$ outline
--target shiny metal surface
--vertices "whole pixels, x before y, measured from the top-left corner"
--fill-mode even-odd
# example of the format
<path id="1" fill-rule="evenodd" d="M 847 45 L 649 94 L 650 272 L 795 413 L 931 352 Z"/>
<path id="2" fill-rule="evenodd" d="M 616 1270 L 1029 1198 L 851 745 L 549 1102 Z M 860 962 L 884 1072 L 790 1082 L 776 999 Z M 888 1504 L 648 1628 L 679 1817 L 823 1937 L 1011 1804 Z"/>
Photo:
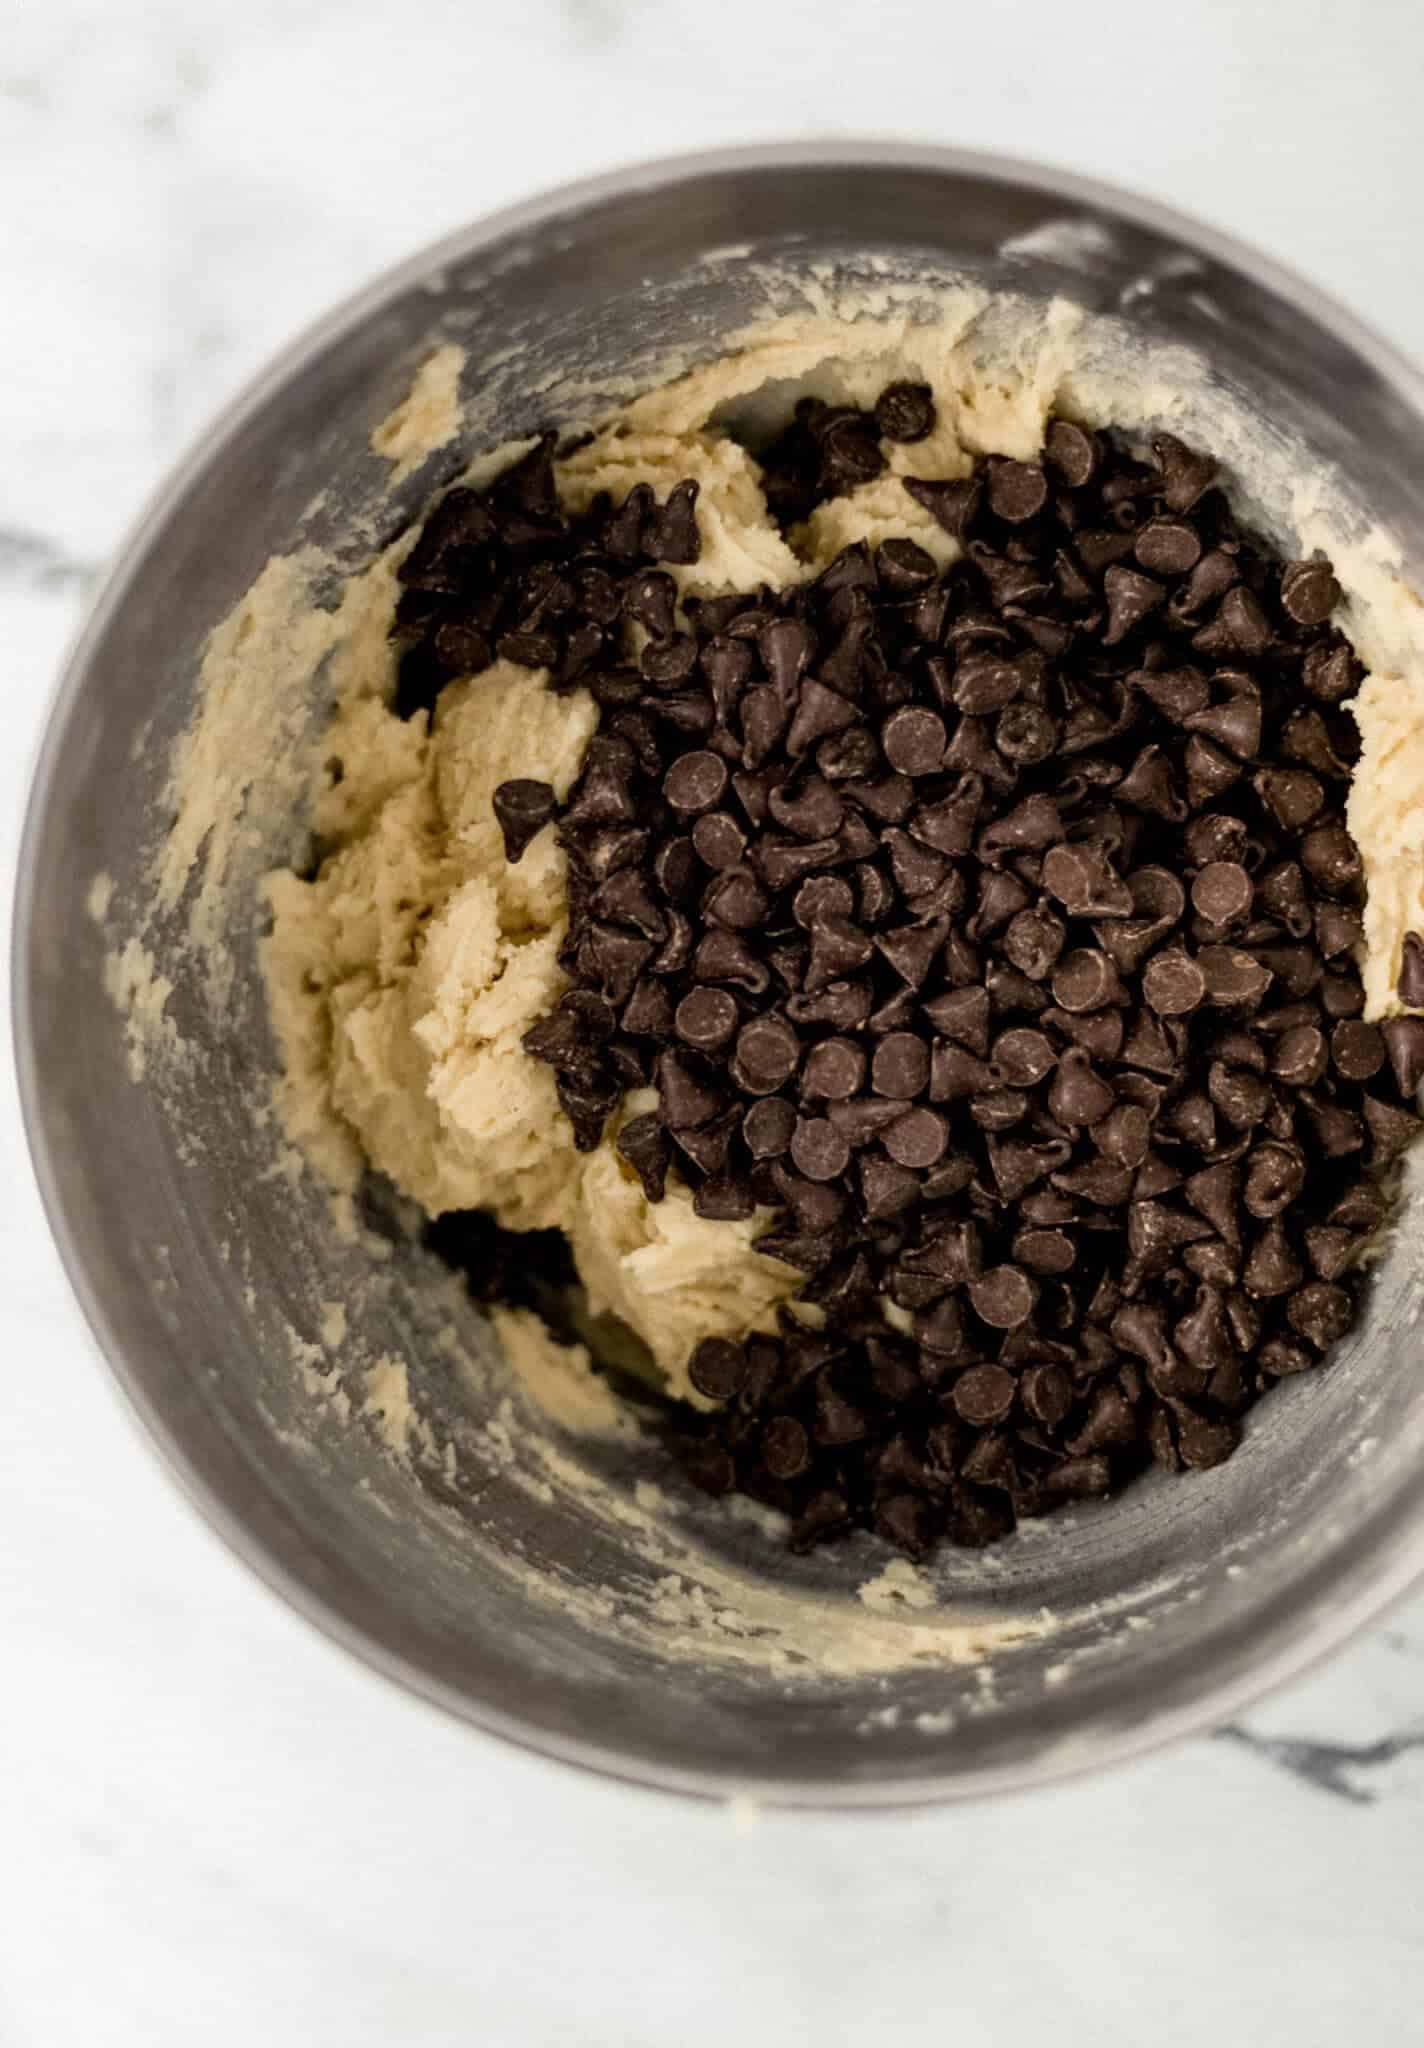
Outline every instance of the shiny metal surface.
<path id="1" fill-rule="evenodd" d="M 856 276 L 874 254 L 1123 313 L 1146 333 L 1201 347 L 1245 397 L 1344 470 L 1360 500 L 1424 558 L 1424 385 L 1386 347 L 1296 280 L 1168 212 L 1056 174 L 930 149 L 840 144 L 762 149 L 653 165 L 557 193 L 472 228 L 389 275 L 302 340 L 220 421 L 151 507 L 101 595 L 68 665 L 38 769 L 22 855 L 14 956 L 18 1064 L 36 1165 L 63 1257 L 104 1352 L 181 1481 L 238 1551 L 312 1620 L 393 1677 L 478 1724 L 565 1759 L 682 1790 L 841 1804 L 935 1798 L 1021 1786 L 1128 1755 L 1213 1720 L 1328 1649 L 1405 1587 L 1424 1564 L 1424 1396 L 1414 1324 L 1424 1236 L 1409 1214 L 1380 1265 L 1366 1321 L 1330 1371 L 1289 1383 L 1259 1407 L 1240 1454 L 1219 1471 L 1172 1485 L 1154 1483 L 982 1560 L 946 1559 L 939 1581 L 946 1599 L 1059 1616 L 1053 1635 L 1001 1658 L 990 1690 L 973 1673 L 915 1669 L 889 1681 L 697 1664 L 584 1626 L 489 1569 L 488 1540 L 519 1546 L 546 1573 L 615 1588 L 639 1569 L 608 1534 L 492 1480 L 480 1539 L 457 1501 L 406 1480 L 358 1434 L 303 1448 L 300 1392 L 270 1311 L 309 1315 L 312 1271 L 330 1296 L 354 1291 L 363 1254 L 336 1240 L 318 1196 L 273 1183 L 251 1110 L 271 1052 L 253 958 L 258 908 L 240 938 L 236 1024 L 216 1036 L 194 989 L 178 986 L 172 1008 L 208 1054 L 201 1153 L 179 1147 L 171 1117 L 124 1072 L 122 1035 L 101 988 L 102 937 L 84 908 L 98 869 L 132 891 L 144 856 L 144 817 L 162 793 L 168 744 L 187 719 L 203 639 L 272 554 L 301 538 L 337 547 L 380 480 L 366 443 L 433 337 L 456 335 L 479 357 L 518 337 L 519 376 L 486 378 L 477 441 L 487 445 L 542 422 L 537 372 L 578 366 L 595 386 L 675 348 L 703 356 L 758 307 L 753 257 Z M 402 1253 L 374 1337 L 417 1349 L 425 1266 Z M 884 1557 L 866 1545 L 789 1567 L 793 1585 L 844 1601 Z M 724 1539 L 749 1571 L 766 1561 L 747 1532 Z M 249 1300 L 225 1248 L 237 1239 L 257 1291 Z M 618 1478 L 664 1472 L 655 1449 Z M 413 482 L 406 517 L 435 478 Z"/>

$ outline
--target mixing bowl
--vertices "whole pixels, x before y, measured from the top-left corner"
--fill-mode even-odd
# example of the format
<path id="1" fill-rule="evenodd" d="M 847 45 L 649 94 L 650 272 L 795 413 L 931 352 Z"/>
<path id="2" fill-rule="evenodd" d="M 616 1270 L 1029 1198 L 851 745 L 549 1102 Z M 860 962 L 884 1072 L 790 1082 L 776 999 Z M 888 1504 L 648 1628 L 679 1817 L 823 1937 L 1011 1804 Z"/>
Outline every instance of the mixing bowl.
<path id="1" fill-rule="evenodd" d="M 689 1495 L 650 1438 L 581 1446 L 528 1416 L 494 1356 L 483 1321 L 390 1215 L 339 1228 L 321 1186 L 284 1155 L 266 1103 L 274 1057 L 255 957 L 263 910 L 253 889 L 232 910 L 233 990 L 220 1024 L 184 936 L 186 905 L 155 921 L 125 970 L 120 940 L 164 816 L 170 745 L 190 718 L 204 640 L 273 554 L 307 544 L 355 564 L 480 447 L 593 412 L 671 357 L 697 362 L 764 307 L 766 268 L 825 287 L 951 276 L 1120 317 L 1149 342 L 1201 351 L 1215 368 L 1188 422 L 1211 442 L 1215 403 L 1257 411 L 1399 537 L 1407 564 L 1424 551 L 1424 384 L 1384 346 L 1315 292 L 1212 231 L 1078 179 L 934 148 L 834 145 L 751 150 L 656 164 L 556 192 L 460 233 L 386 277 L 301 339 L 212 429 L 151 506 L 100 596 L 66 670 L 40 761 L 24 840 L 14 949 L 19 1067 L 36 1168 L 66 1265 L 105 1355 L 184 1486 L 242 1556 L 318 1626 L 431 1701 L 550 1755 L 684 1791 L 830 1804 L 925 1799 L 1026 1785 L 1133 1753 L 1222 1717 L 1339 1641 L 1408 1584 L 1424 1557 L 1424 1386 L 1414 1325 L 1424 1240 L 1410 1207 L 1377 1266 L 1364 1319 L 1328 1369 L 1287 1382 L 1251 1413 L 1240 1453 L 1210 1474 L 1144 1480 L 1119 1499 L 1044 1520 L 984 1556 L 948 1555 L 926 1574 L 894 1569 L 868 1537 L 807 1559 L 787 1559 L 759 1525 Z M 438 342 L 467 351 L 462 436 L 392 483 L 369 439 Z M 171 1089 L 132 1073 L 133 1044 L 107 994 L 136 971 L 193 1055 Z M 291 815 L 258 853 L 301 858 L 303 821 Z"/>

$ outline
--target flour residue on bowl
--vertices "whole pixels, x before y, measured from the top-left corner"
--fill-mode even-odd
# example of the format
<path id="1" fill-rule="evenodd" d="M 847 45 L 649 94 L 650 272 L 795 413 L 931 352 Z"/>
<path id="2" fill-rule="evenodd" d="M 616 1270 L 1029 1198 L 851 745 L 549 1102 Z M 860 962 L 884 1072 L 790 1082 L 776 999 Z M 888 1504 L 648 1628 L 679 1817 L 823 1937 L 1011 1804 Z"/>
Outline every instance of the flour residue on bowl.
<path id="1" fill-rule="evenodd" d="M 417 371 L 409 392 L 371 433 L 371 448 L 393 465 L 392 486 L 404 481 L 432 454 L 455 439 L 461 427 L 459 384 L 466 357 L 464 349 L 452 341 L 435 350 Z"/>

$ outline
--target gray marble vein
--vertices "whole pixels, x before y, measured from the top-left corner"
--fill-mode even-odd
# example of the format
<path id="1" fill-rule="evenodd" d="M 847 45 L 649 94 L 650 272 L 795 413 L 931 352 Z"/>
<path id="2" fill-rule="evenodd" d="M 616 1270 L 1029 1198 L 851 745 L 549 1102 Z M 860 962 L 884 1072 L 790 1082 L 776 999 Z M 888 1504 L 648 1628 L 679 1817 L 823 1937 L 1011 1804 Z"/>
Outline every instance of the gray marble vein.
<path id="1" fill-rule="evenodd" d="M 1356 1804 L 1372 1805 L 1383 1795 L 1383 1788 L 1375 1782 L 1375 1775 L 1410 1752 L 1424 1752 L 1424 1721 L 1417 1725 L 1367 1743 L 1333 1741 L 1320 1738 L 1267 1736 L 1241 1724 L 1230 1724 L 1217 1731 L 1217 1739 L 1235 1743 L 1315 1789 Z"/>

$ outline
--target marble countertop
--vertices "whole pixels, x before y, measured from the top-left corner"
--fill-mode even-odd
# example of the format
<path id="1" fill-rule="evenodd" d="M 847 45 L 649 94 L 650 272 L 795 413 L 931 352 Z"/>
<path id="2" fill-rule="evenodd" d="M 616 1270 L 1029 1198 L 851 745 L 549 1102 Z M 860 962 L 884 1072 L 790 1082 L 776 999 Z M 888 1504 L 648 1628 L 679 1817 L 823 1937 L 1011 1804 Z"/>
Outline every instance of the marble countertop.
<path id="1" fill-rule="evenodd" d="M 120 1411 L 71 1304 L 31 1189 L 9 1068 L 0 1077 L 0 1349 L 7 1384 L 0 1426 L 0 2043 L 5 2048 L 226 2048 L 259 2037 L 276 2048 L 702 2044 L 732 2033 L 759 2048 L 888 2039 L 992 2048 L 1049 2038 L 1069 2044 L 1313 2048 L 1347 2036 L 1383 2048 L 1420 2039 L 1424 1937 L 1416 1886 L 1424 1836 L 1424 1595 L 1243 1723 L 1106 1778 L 994 1805 L 893 1817 L 733 1816 L 569 1774 L 450 1724 L 349 1661 L 275 1602 L 192 1516 Z M 5 916 L 25 782 L 51 678 L 97 573 L 152 484 L 222 399 L 295 329 L 377 268 L 472 215 L 543 184 L 631 156 L 731 139 L 856 132 L 952 139 L 1073 165 L 1169 199 L 1238 231 L 1331 289 L 1406 348 L 1424 356 L 1424 128 L 1418 119 L 1424 16 L 1411 0 L 1374 0 L 1366 11 L 1195 0 L 1155 13 L 1115 0 L 1088 10 L 884 0 L 862 20 L 810 1 L 530 0 L 518 11 L 447 0 L 397 10 L 374 0 L 15 0 L 0 48 L 0 688 L 0 855 Z"/>

